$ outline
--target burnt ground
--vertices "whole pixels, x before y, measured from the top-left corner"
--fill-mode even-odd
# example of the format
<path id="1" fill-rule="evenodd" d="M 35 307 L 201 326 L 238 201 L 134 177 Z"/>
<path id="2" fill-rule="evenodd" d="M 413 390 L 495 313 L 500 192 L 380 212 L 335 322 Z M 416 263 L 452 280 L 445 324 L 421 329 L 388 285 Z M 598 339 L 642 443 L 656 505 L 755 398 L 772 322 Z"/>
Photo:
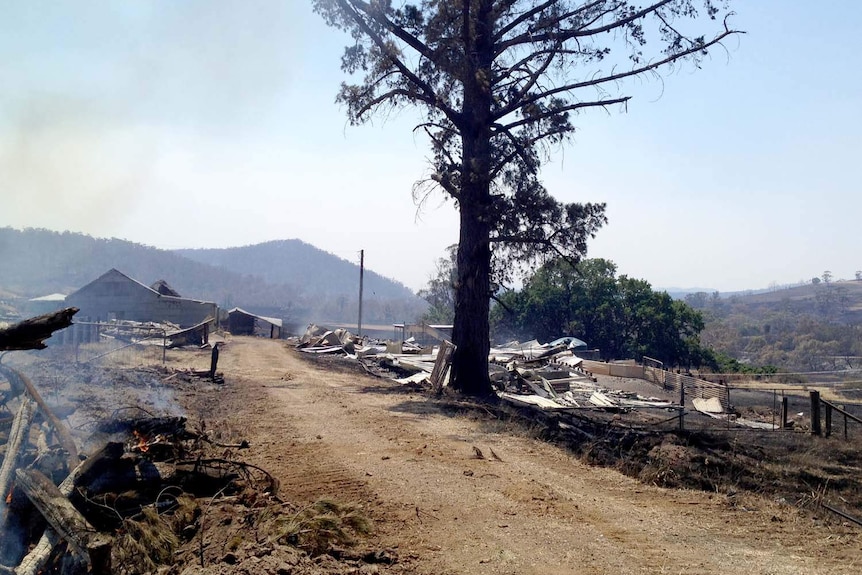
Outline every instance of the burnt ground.
<path id="1" fill-rule="evenodd" d="M 824 502 L 857 516 L 862 515 L 860 430 L 851 430 L 851 440 L 815 438 L 801 432 L 672 431 L 626 414 L 602 413 L 564 419 L 447 397 L 432 400 L 423 390 L 370 377 L 355 364 L 329 357 L 310 360 L 276 341 L 235 337 L 222 349 L 223 386 L 185 376 L 183 369 L 208 367 L 208 351 L 171 350 L 167 367 L 82 366 L 74 372 L 62 363 L 22 361 L 32 378 L 58 405 L 83 403 L 87 409 L 71 411 L 68 420 L 88 441 L 87 420 L 130 410 L 186 416 L 193 427 L 202 428 L 225 443 L 248 440 L 252 448 L 220 454 L 252 463 L 271 472 L 281 483 L 277 499 L 255 489 L 198 501 L 163 572 L 190 573 L 724 573 L 733 570 L 763 573 L 843 573 L 862 558 L 862 529 L 819 506 Z M 320 499 L 332 500 L 334 508 L 314 507 Z M 337 518 L 335 526 L 319 520 Z M 325 532 L 333 537 L 305 536 Z"/>

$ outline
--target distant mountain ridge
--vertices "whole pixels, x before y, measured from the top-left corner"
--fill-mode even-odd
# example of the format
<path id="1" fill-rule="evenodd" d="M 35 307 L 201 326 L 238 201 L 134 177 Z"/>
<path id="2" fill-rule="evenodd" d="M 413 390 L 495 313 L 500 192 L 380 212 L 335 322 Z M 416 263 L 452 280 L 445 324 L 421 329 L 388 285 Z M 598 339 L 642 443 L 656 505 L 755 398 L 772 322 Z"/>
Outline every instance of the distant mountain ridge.
<path id="1" fill-rule="evenodd" d="M 147 285 L 163 279 L 185 297 L 214 301 L 222 307 L 241 306 L 253 312 L 302 321 L 356 321 L 358 305 L 359 266 L 351 263 L 298 240 L 288 240 L 224 250 L 164 250 L 119 239 L 101 239 L 78 233 L 33 229 L 19 230 L 7 227 L 0 229 L 0 291 L 10 292 L 24 298 L 31 298 L 57 292 L 68 294 L 114 268 Z M 405 286 L 366 269 L 363 308 L 365 320 L 371 322 L 410 321 L 422 313 L 426 305 Z"/>
<path id="2" fill-rule="evenodd" d="M 336 296 L 356 295 L 358 291 L 360 269 L 359 265 L 333 255 L 298 239 L 272 241 L 248 246 L 219 249 L 181 249 L 174 252 L 192 260 L 235 272 L 259 277 L 270 283 L 291 285 L 301 293 L 311 292 Z M 405 298 L 416 297 L 411 290 L 399 282 L 387 278 L 366 268 L 364 276 L 364 291 L 371 296 L 386 298 Z"/>

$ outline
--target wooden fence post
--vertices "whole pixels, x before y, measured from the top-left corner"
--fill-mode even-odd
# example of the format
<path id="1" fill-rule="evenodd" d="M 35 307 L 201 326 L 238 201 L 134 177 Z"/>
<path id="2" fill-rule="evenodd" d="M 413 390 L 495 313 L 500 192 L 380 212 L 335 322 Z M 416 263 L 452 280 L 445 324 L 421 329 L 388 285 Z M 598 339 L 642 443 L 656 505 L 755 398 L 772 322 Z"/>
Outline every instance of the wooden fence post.
<path id="1" fill-rule="evenodd" d="M 820 405 L 820 396 L 819 391 L 810 391 L 811 415 L 811 433 L 815 435 L 821 435 Z"/>
<path id="2" fill-rule="evenodd" d="M 826 403 L 825 408 L 825 437 L 830 437 L 832 430 L 832 406 Z"/>
<path id="3" fill-rule="evenodd" d="M 685 427 L 684 421 L 685 407 L 685 382 L 680 377 L 679 381 L 680 387 L 680 405 L 679 428 L 680 431 L 684 431 Z"/>
<path id="4" fill-rule="evenodd" d="M 781 429 L 786 429 L 788 425 L 788 399 L 786 396 L 782 398 L 781 411 Z"/>

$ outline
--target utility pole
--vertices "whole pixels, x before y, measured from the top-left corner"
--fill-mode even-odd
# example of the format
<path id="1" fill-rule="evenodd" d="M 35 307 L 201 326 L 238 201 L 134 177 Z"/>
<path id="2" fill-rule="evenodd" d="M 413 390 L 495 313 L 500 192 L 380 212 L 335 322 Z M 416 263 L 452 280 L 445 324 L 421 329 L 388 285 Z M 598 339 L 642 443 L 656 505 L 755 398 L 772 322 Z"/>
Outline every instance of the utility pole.
<path id="1" fill-rule="evenodd" d="M 358 320 L 358 333 L 357 335 L 361 337 L 362 331 L 362 317 L 363 295 L 364 267 L 364 250 L 360 250 L 360 270 L 359 293 Z"/>

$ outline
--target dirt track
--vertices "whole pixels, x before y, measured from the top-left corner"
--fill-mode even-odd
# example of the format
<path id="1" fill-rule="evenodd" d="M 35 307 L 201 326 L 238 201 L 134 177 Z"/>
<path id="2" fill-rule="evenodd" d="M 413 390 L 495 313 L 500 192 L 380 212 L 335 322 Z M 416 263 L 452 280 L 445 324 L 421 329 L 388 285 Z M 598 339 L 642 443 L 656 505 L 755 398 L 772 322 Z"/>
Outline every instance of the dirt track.
<path id="1" fill-rule="evenodd" d="M 253 445 L 243 457 L 268 469 L 281 479 L 283 499 L 299 502 L 325 497 L 361 501 L 376 523 L 376 545 L 393 550 L 418 573 L 534 574 L 645 573 L 850 573 L 862 562 L 862 540 L 857 529 L 826 527 L 798 513 L 794 507 L 757 498 L 662 489 L 640 483 L 611 470 L 584 465 L 562 449 L 503 429 L 495 429 L 492 419 L 454 416 L 421 394 L 403 392 L 387 382 L 351 372 L 325 369 L 301 359 L 281 341 L 234 337 L 222 351 L 220 367 L 227 380 L 217 399 L 203 394 L 190 404 L 200 413 L 189 413 L 194 418 L 229 420 Z M 208 353 L 194 356 L 195 367 L 208 367 Z M 190 356 L 175 359 L 189 366 Z M 478 460 L 474 447 L 485 457 Z"/>

